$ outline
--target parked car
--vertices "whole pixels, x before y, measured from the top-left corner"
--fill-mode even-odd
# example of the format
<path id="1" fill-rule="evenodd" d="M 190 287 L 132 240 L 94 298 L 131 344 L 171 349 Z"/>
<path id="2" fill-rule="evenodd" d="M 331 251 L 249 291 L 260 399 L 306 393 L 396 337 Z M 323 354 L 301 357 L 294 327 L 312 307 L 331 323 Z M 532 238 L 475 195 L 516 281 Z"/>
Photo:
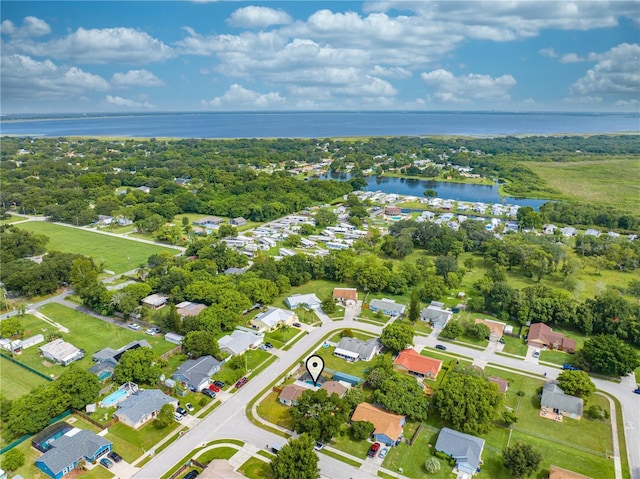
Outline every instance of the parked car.
<path id="1" fill-rule="evenodd" d="M 216 380 L 212 383 L 221 389 L 225 387 L 225 383 L 221 381 L 217 380 Z"/>
<path id="2" fill-rule="evenodd" d="M 376 442 L 370 448 L 368 452 L 368 457 L 375 457 L 375 456 L 380 448 L 381 447 L 380 443 Z"/>
<path id="3" fill-rule="evenodd" d="M 136 323 L 132 323 L 128 325 L 129 328 L 136 331 L 138 331 L 142 328 Z"/>
<path id="4" fill-rule="evenodd" d="M 323 449 L 324 448 L 324 444 L 320 442 L 316 442 L 314 446 L 314 450 L 319 451 Z"/>
<path id="5" fill-rule="evenodd" d="M 273 348 L 273 347 L 272 343 L 268 342 L 266 342 L 265 344 L 264 342 L 264 347 L 265 345 L 267 349 L 269 349 Z"/>
<path id="6" fill-rule="evenodd" d="M 634 393 L 639 394 L 640 394 L 640 387 L 638 388 L 637 388 L 634 390 L 633 391 Z"/>
<path id="7" fill-rule="evenodd" d="M 565 370 L 575 370 L 575 371 L 579 370 L 579 368 L 570 364 L 563 364 L 562 369 Z"/>
<path id="8" fill-rule="evenodd" d="M 540 350 L 535 350 L 533 353 L 533 358 L 539 358 L 540 356 Z"/>
<path id="9" fill-rule="evenodd" d="M 382 459 L 383 458 L 386 456 L 389 450 L 389 449 L 385 447 L 385 448 L 382 449 L 379 454 L 378 457 Z"/>
<path id="10" fill-rule="evenodd" d="M 235 384 L 235 387 L 238 388 L 242 387 L 248 380 L 246 377 L 242 377 L 242 378 L 238 380 Z"/>
<path id="11" fill-rule="evenodd" d="M 446 346 L 439 344 L 438 344 L 434 347 L 439 350 L 445 351 L 447 350 Z"/>
<path id="12" fill-rule="evenodd" d="M 160 333 L 160 329 L 156 327 L 154 327 L 146 330 L 146 333 L 150 335 L 155 335 Z"/>
<path id="13" fill-rule="evenodd" d="M 199 473 L 196 469 L 192 470 L 188 473 L 185 475 L 183 479 L 195 479 L 199 474 Z"/>
<path id="14" fill-rule="evenodd" d="M 211 398 L 215 398 L 216 397 L 216 393 L 213 391 L 209 389 L 203 389 L 201 392 L 205 395 Z"/>
<path id="15" fill-rule="evenodd" d="M 293 323 L 292 322 L 292 326 L 298 328 L 302 327 L 302 324 L 297 322 Z"/>
<path id="16" fill-rule="evenodd" d="M 188 415 L 188 411 L 185 408 L 179 407 L 176 409 L 176 413 L 180 414 L 180 415 L 184 416 Z"/>
<path id="17" fill-rule="evenodd" d="M 174 412 L 174 419 L 177 421 L 181 421 L 184 417 L 184 415 L 177 413 L 179 412 Z"/>
<path id="18" fill-rule="evenodd" d="M 107 458 L 103 458 L 99 461 L 101 465 L 107 469 L 109 469 L 113 467 L 113 462 Z"/>
<path id="19" fill-rule="evenodd" d="M 208 389 L 216 393 L 218 393 L 220 391 L 220 387 L 214 384 L 211 384 Z"/>
<path id="20" fill-rule="evenodd" d="M 122 461 L 122 457 L 114 451 L 111 451 L 108 455 L 108 456 L 113 462 L 118 463 Z"/>
<path id="21" fill-rule="evenodd" d="M 265 344 L 261 344 L 259 347 L 260 350 L 267 351 L 269 349 Z"/>
<path id="22" fill-rule="evenodd" d="M 187 403 L 186 405 L 185 403 L 185 408 L 188 410 L 186 411 L 193 412 L 195 408 L 194 407 L 191 403 Z"/>

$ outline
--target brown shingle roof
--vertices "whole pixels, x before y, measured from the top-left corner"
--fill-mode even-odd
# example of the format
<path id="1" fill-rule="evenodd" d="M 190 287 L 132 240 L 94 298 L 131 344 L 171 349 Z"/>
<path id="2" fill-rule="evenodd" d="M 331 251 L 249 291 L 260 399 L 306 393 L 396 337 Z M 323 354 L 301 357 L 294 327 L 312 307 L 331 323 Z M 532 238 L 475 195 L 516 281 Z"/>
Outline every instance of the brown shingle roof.
<path id="1" fill-rule="evenodd" d="M 564 469 L 554 465 L 550 465 L 550 470 L 549 479 L 592 479 L 591 477 L 587 476 L 571 471 Z"/>
<path id="2" fill-rule="evenodd" d="M 357 407 L 352 416 L 352 421 L 367 421 L 372 423 L 375 427 L 374 434 L 384 434 L 395 442 L 400 436 L 403 429 L 400 421 L 405 417 L 391 413 L 367 403 L 360 403 Z"/>
<path id="3" fill-rule="evenodd" d="M 435 376 L 439 373 L 442 365 L 442 361 L 432 358 L 421 356 L 419 353 L 412 349 L 408 349 L 401 351 L 394 361 L 395 365 L 403 366 L 410 371 L 425 375 L 429 374 Z"/>
<path id="4" fill-rule="evenodd" d="M 503 334 L 504 328 L 506 324 L 495 321 L 491 321 L 478 318 L 475 321 L 476 324 L 483 324 L 490 328 L 491 333 L 501 338 Z"/>
<path id="5" fill-rule="evenodd" d="M 508 387 L 508 381 L 504 379 L 496 377 L 489 377 L 488 380 L 493 383 L 497 384 L 499 389 L 500 393 L 504 394 L 507 391 Z"/>
<path id="6" fill-rule="evenodd" d="M 357 288 L 335 288 L 333 291 L 333 298 L 339 299 L 352 300 L 357 300 Z"/>
<path id="7" fill-rule="evenodd" d="M 546 345 L 550 345 L 557 344 L 560 349 L 567 350 L 571 350 L 575 351 L 576 347 L 576 341 L 567 337 L 560 333 L 554 333 L 550 327 L 543 323 L 535 323 L 531 325 L 528 335 L 527 341 L 529 342 L 540 343 Z"/>
<path id="8" fill-rule="evenodd" d="M 285 386 L 280 393 L 279 398 L 287 401 L 296 401 L 302 394 L 306 389 L 297 385 L 291 384 Z"/>
<path id="9" fill-rule="evenodd" d="M 328 381 L 322 384 L 321 389 L 325 389 L 327 391 L 327 395 L 330 396 L 334 393 L 338 394 L 339 397 L 342 397 L 346 393 L 347 389 L 344 385 L 341 384 L 337 381 Z"/>

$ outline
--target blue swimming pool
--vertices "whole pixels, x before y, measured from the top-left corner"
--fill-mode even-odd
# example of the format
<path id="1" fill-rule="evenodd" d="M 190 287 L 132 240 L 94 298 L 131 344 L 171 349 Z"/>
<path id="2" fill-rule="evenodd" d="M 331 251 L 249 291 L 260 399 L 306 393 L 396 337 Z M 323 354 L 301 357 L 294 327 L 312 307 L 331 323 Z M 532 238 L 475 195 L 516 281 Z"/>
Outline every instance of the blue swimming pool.
<path id="1" fill-rule="evenodd" d="M 123 400 L 128 396 L 128 392 L 123 389 L 118 389 L 103 399 L 100 403 L 102 407 L 110 407 L 114 406 Z"/>

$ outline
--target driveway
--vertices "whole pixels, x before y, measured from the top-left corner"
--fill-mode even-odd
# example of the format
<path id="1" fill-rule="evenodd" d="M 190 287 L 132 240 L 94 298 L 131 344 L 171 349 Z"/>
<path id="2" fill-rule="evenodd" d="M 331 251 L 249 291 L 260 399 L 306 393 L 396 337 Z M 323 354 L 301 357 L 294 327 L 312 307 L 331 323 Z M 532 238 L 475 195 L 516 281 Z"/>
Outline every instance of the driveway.
<path id="1" fill-rule="evenodd" d="M 362 306 L 362 301 L 355 301 L 349 300 L 346 304 L 344 314 L 344 321 L 352 321 L 360 314 Z"/>
<path id="2" fill-rule="evenodd" d="M 535 364 L 539 364 L 539 358 L 535 358 L 533 355 L 535 351 L 540 350 L 540 348 L 532 346 L 528 346 L 527 352 L 524 361 L 530 363 Z"/>

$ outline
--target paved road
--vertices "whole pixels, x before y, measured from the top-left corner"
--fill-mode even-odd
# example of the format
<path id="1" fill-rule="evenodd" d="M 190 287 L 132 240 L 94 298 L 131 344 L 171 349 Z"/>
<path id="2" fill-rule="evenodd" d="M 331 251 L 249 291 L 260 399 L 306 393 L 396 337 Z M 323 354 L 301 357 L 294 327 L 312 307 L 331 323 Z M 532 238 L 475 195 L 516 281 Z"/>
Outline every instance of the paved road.
<path id="1" fill-rule="evenodd" d="M 154 479 L 159 477 L 196 447 L 215 439 L 230 438 L 239 439 L 259 447 L 264 447 L 268 444 L 278 444 L 285 442 L 283 438 L 256 426 L 247 419 L 245 409 L 247 404 L 275 379 L 291 369 L 306 351 L 325 337 L 329 332 L 344 328 L 359 329 L 378 334 L 382 331 L 380 327 L 366 323 L 350 321 L 340 321 L 327 324 L 312 331 L 255 378 L 251 378 L 248 383 L 180 439 L 160 453 L 135 475 L 135 479 Z M 630 387 L 633 378 L 625 378 L 621 384 L 595 379 L 598 388 L 618 398 L 622 404 L 629 459 L 633 479 L 640 479 L 640 408 L 640 396 L 633 394 Z M 519 359 L 491 354 L 449 343 L 446 349 L 450 352 L 537 375 L 543 378 L 546 372 L 548 378 L 554 378 L 560 373 L 559 369 L 542 365 L 526 363 Z M 320 453 L 320 466 L 322 474 L 331 478 L 342 478 L 346 477 L 369 478 L 377 477 Z M 436 343 L 435 337 L 416 336 L 416 344 L 421 347 L 433 347 Z"/>

